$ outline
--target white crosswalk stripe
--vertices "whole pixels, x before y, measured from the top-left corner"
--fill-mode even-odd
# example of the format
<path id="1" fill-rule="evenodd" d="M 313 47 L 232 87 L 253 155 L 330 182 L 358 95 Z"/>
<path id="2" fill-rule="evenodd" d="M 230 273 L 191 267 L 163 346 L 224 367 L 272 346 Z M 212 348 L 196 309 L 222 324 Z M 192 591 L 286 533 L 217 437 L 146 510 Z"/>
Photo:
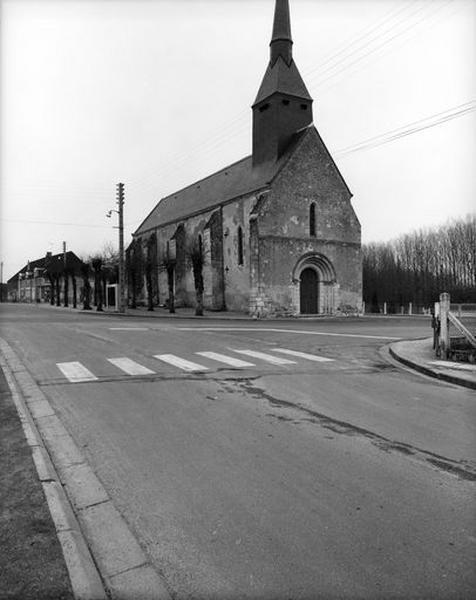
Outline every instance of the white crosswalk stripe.
<path id="1" fill-rule="evenodd" d="M 108 358 L 107 360 L 114 365 L 127 374 L 132 376 L 139 375 L 145 375 L 154 374 L 155 372 L 149 368 L 145 367 L 134 361 L 126 357 L 121 357 L 117 358 Z"/>
<path id="2" fill-rule="evenodd" d="M 97 376 L 79 362 L 72 362 L 56 363 L 58 368 L 70 382 L 76 383 L 99 380 Z M 128 376 L 138 376 L 153 375 L 157 372 L 127 357 L 106 358 L 106 360 Z M 156 354 L 154 358 L 187 372 L 204 372 L 209 371 L 210 367 L 190 361 L 173 354 Z M 233 356 L 212 351 L 201 351 L 194 354 L 209 360 L 224 364 L 234 368 L 247 368 L 256 367 L 256 364 Z M 298 364 L 294 360 L 259 351 L 248 349 L 229 349 L 230 353 L 235 353 L 279 366 Z M 334 359 L 284 348 L 270 348 L 271 352 L 278 353 L 298 359 L 302 359 L 321 363 L 334 362 Z"/>
<path id="3" fill-rule="evenodd" d="M 234 367 L 241 368 L 251 367 L 255 366 L 253 363 L 247 362 L 236 358 L 221 354 L 213 352 L 197 352 L 196 354 L 212 360 L 214 360 Z"/>
<path id="4" fill-rule="evenodd" d="M 162 361 L 177 367 L 183 370 L 191 372 L 198 372 L 210 370 L 208 368 L 198 364 L 181 358 L 175 355 L 171 354 L 162 354 L 160 355 L 155 355 L 155 358 Z"/>
<path id="5" fill-rule="evenodd" d="M 97 380 L 98 378 L 90 371 L 79 362 L 73 361 L 74 362 L 56 363 L 59 369 L 69 381 L 73 383 L 77 383 Z"/>
<path id="6" fill-rule="evenodd" d="M 281 348 L 272 348 L 273 351 L 288 355 L 297 357 L 316 362 L 334 362 L 334 359 L 329 358 L 310 354 L 298 351 Z"/>
<path id="7" fill-rule="evenodd" d="M 234 349 L 231 351 L 241 354 L 262 360 L 269 363 L 277 365 L 295 364 L 297 362 L 286 359 L 278 357 L 265 353 L 252 350 L 240 350 Z"/>

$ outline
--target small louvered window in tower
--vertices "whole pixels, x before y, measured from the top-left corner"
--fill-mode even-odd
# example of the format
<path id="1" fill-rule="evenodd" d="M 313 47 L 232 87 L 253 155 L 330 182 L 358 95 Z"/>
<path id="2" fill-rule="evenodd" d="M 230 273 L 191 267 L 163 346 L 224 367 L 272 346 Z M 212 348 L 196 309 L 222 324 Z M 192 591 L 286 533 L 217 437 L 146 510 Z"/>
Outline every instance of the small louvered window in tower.
<path id="1" fill-rule="evenodd" d="M 238 227 L 238 263 L 239 265 L 243 265 L 244 261 L 243 248 L 243 232 L 241 227 L 242 226 Z"/>
<path id="2" fill-rule="evenodd" d="M 315 203 L 310 204 L 309 221 L 309 233 L 311 237 L 315 237 L 316 235 L 316 207 Z"/>

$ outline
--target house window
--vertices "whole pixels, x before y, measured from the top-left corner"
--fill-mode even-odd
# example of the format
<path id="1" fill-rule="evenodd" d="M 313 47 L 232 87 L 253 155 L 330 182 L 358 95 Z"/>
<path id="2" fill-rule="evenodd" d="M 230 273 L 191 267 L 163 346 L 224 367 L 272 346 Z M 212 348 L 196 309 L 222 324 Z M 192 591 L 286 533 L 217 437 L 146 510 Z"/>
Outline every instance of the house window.
<path id="1" fill-rule="evenodd" d="M 307 110 L 308 106 L 305 104 L 301 104 L 300 107 L 303 110 Z"/>
<path id="2" fill-rule="evenodd" d="M 310 204 L 309 219 L 309 234 L 312 238 L 316 236 L 316 207 L 315 203 Z"/>
<path id="3" fill-rule="evenodd" d="M 243 232 L 241 227 L 242 226 L 238 227 L 238 263 L 239 265 L 243 265 L 244 261 L 243 250 Z"/>
<path id="4" fill-rule="evenodd" d="M 258 109 L 260 110 L 258 111 L 263 112 L 269 109 L 271 104 L 267 103 L 265 104 Z"/>

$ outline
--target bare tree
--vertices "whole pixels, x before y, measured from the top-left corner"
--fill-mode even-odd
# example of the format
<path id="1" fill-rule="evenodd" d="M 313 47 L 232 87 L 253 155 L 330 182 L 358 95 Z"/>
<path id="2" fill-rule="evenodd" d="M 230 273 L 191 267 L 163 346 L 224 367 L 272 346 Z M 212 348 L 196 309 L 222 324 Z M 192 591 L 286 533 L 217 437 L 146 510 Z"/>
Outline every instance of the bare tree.
<path id="1" fill-rule="evenodd" d="M 445 291 L 450 293 L 455 302 L 476 302 L 476 215 L 471 215 L 463 219 L 448 223 L 433 230 L 422 230 L 410 233 L 390 242 L 377 244 L 368 244 L 363 247 L 363 267 L 364 299 L 369 306 L 385 300 L 393 309 L 399 304 L 413 302 L 417 304 L 428 305 L 437 299 L 440 292 Z"/>
<path id="2" fill-rule="evenodd" d="M 144 268 L 143 261 L 142 244 L 139 240 L 134 239 L 126 250 L 126 269 L 128 285 L 130 291 L 131 303 L 131 308 L 137 308 L 137 295 L 142 288 L 142 281 Z"/>
<path id="3" fill-rule="evenodd" d="M 148 306 L 148 311 L 153 311 L 155 284 L 157 277 L 157 237 L 154 231 L 148 238 L 146 242 L 146 259 L 145 270 Z"/>
<path id="4" fill-rule="evenodd" d="M 100 255 L 96 255 L 91 258 L 91 263 L 94 273 L 94 299 L 96 306 L 96 311 L 103 312 L 103 296 L 102 273 L 103 260 Z"/>
<path id="5" fill-rule="evenodd" d="M 176 260 L 167 255 L 162 259 L 162 267 L 166 270 L 167 274 L 168 290 L 168 308 L 170 313 L 175 313 L 174 283 L 175 273 Z"/>
<path id="6" fill-rule="evenodd" d="M 204 259 L 201 239 L 200 235 L 196 240 L 189 245 L 187 249 L 187 258 L 192 267 L 196 299 L 195 315 L 199 316 L 203 316 L 203 294 L 204 290 L 203 273 Z"/>
<path id="7" fill-rule="evenodd" d="M 82 299 L 83 301 L 83 310 L 92 310 L 90 303 L 91 291 L 91 287 L 89 279 L 90 273 L 90 265 L 88 261 L 83 261 L 81 268 L 81 273 L 83 281 Z"/>

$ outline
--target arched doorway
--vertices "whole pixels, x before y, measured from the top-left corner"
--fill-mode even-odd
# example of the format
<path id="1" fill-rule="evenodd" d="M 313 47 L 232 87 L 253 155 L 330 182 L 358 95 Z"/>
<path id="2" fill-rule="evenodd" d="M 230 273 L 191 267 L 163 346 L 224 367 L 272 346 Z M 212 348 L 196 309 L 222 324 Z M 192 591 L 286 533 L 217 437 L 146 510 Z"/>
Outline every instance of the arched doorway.
<path id="1" fill-rule="evenodd" d="M 319 280 L 317 271 L 311 267 L 307 267 L 300 273 L 300 314 L 319 314 L 319 309 L 318 301 L 319 295 Z"/>
<path id="2" fill-rule="evenodd" d="M 331 262 L 326 256 L 319 253 L 310 252 L 301 256 L 297 262 L 292 272 L 293 292 L 293 304 L 296 314 L 334 314 L 339 303 L 338 285 L 334 268 Z"/>

